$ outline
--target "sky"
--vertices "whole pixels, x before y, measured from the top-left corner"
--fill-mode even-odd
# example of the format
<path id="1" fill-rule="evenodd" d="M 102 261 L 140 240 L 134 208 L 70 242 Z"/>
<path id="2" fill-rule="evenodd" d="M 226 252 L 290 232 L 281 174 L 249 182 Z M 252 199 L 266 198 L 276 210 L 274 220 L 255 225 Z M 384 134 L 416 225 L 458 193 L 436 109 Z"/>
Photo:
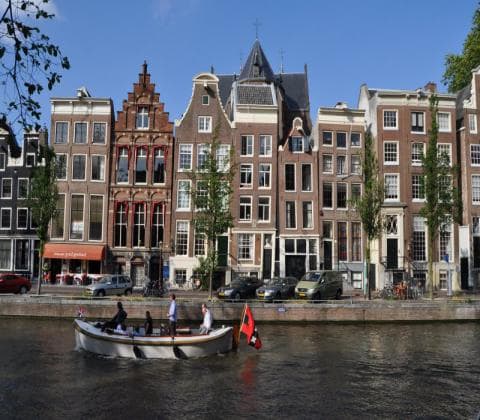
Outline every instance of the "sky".
<path id="1" fill-rule="evenodd" d="M 263 0 L 244 0 L 235 2 L 227 0 L 88 0 L 81 1 L 55 0 L 49 7 L 56 13 L 56 18 L 42 28 L 70 59 L 71 69 L 64 72 L 61 83 L 40 97 L 43 124 L 50 128 L 50 111 L 49 98 L 75 96 L 77 87 L 86 86 L 92 96 L 112 98 L 117 112 L 138 78 L 142 63 L 146 60 L 151 77 L 172 121 L 179 118 L 186 109 L 192 92 L 192 78 L 214 66 L 216 74 L 239 74 L 240 63 L 246 59 L 258 32 L 258 38 L 274 71 L 279 73 L 282 53 L 284 72 L 302 72 L 307 63 L 312 121 L 320 106 L 333 106 L 339 101 L 345 101 L 352 107 L 357 106 L 359 90 L 362 83 L 374 88 L 413 89 L 424 86 L 428 81 L 436 82 L 441 92 L 447 90 L 441 83 L 446 53 L 460 53 L 465 37 L 470 29 L 477 0 L 399 0 L 393 3 L 382 0 L 305 1 Z"/>

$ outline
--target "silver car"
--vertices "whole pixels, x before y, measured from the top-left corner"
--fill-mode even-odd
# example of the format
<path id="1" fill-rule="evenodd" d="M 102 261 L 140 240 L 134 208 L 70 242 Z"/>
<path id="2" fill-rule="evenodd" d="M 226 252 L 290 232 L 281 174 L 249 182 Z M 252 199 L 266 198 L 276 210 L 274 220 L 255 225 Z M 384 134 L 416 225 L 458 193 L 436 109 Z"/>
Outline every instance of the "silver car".
<path id="1" fill-rule="evenodd" d="M 133 286 L 132 282 L 129 276 L 123 275 L 116 275 L 106 274 L 99 277 L 94 284 L 89 285 L 86 289 L 86 293 L 93 296 L 117 295 L 121 295 L 123 294 L 127 295 L 132 294 Z"/>

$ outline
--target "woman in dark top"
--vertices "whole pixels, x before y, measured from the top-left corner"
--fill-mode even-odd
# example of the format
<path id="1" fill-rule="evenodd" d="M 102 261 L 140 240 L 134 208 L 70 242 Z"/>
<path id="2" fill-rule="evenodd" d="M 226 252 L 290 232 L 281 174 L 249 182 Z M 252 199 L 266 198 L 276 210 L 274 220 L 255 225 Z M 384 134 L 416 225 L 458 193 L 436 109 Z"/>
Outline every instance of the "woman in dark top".
<path id="1" fill-rule="evenodd" d="M 151 335 L 153 332 L 153 320 L 151 316 L 149 311 L 146 311 L 146 318 L 144 324 L 145 331 L 145 335 Z"/>

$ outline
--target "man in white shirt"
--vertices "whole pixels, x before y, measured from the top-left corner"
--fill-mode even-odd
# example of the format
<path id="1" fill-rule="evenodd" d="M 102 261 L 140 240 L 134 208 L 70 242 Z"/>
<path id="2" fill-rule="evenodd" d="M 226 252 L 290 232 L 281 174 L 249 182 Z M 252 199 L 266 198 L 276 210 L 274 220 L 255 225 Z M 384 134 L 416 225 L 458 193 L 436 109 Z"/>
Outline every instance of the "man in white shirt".
<path id="1" fill-rule="evenodd" d="M 171 336 L 174 337 L 176 334 L 177 314 L 177 310 L 175 293 L 174 295 L 173 292 L 170 297 L 171 298 L 171 302 L 169 307 L 168 316 Z"/>
<path id="2" fill-rule="evenodd" d="M 208 334 L 212 327 L 212 324 L 213 320 L 211 312 L 206 305 L 207 304 L 202 304 L 202 312 L 204 316 L 203 321 L 204 322 L 200 325 L 199 334 L 205 335 Z"/>

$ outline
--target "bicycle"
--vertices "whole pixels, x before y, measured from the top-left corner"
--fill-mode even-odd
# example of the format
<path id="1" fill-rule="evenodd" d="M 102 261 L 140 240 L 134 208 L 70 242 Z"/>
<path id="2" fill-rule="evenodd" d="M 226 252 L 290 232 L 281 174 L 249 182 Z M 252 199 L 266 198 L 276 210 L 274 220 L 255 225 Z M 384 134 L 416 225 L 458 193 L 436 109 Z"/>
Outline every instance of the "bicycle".
<path id="1" fill-rule="evenodd" d="M 381 290 L 380 291 L 378 295 L 380 299 L 392 299 L 396 297 L 396 292 L 393 286 L 387 285 Z"/>
<path id="2" fill-rule="evenodd" d="M 163 289 L 160 285 L 159 279 L 154 281 L 149 281 L 144 287 L 143 292 L 143 296 L 146 297 L 152 297 L 150 296 L 157 297 L 162 297 L 165 293 Z"/>

